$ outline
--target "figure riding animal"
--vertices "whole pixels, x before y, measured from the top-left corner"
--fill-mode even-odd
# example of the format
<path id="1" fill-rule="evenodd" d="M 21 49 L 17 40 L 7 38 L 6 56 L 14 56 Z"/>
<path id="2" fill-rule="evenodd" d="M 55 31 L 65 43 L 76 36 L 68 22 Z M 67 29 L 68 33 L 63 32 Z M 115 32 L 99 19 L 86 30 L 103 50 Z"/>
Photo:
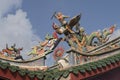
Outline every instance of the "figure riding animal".
<path id="1" fill-rule="evenodd" d="M 15 44 L 13 45 L 9 48 L 8 49 L 8 44 L 6 44 L 6 49 L 2 49 L 2 53 L 4 54 L 7 53 L 7 56 L 13 56 L 11 55 L 15 54 L 13 48 L 11 47 L 15 46 Z"/>
<path id="2" fill-rule="evenodd" d="M 57 24 L 53 23 L 53 29 L 59 34 L 64 34 L 66 39 L 65 39 L 72 48 L 74 48 L 74 43 L 75 43 L 80 47 L 77 47 L 80 51 L 82 46 L 74 33 L 75 32 L 71 29 L 78 24 L 79 24 L 79 21 L 81 17 L 81 14 L 76 16 L 71 19 L 69 23 L 68 24 L 66 20 L 65 22 L 65 18 L 69 18 L 67 17 L 65 17 L 61 12 L 57 12 L 59 13 L 55 14 L 55 17 L 61 24 L 60 28 Z M 70 38 L 70 39 L 69 40 L 69 38 Z"/>
<path id="3" fill-rule="evenodd" d="M 59 13 L 54 14 L 55 18 L 62 24 L 59 26 L 55 23 L 54 22 L 52 26 L 53 28 L 57 33 L 61 35 L 62 34 L 66 35 L 65 36 L 65 39 L 64 40 L 68 43 L 71 48 L 74 48 L 80 50 L 78 51 L 83 51 L 83 49 L 81 48 L 88 46 L 93 46 L 93 44 L 92 44 L 95 38 L 99 39 L 98 40 L 98 43 L 96 43 L 100 45 L 108 41 L 109 37 L 108 36 L 113 33 L 114 29 L 115 29 L 115 25 L 114 25 L 108 29 L 106 30 L 104 30 L 100 32 L 94 32 L 89 35 L 86 34 L 84 30 L 85 29 L 79 26 L 79 22 L 81 17 L 81 14 L 76 16 L 72 18 L 69 22 L 65 21 L 66 18 L 68 18 L 68 16 L 64 16 L 61 12 L 57 12 Z M 74 27 L 76 27 L 76 31 L 73 30 Z"/>
<path id="4" fill-rule="evenodd" d="M 16 44 L 12 45 L 9 49 L 8 44 L 6 44 L 6 49 L 2 49 L 2 52 L 4 55 L 6 52 L 9 57 L 16 57 L 14 58 L 15 60 L 19 59 L 24 60 L 22 56 L 20 55 L 20 51 L 24 49 L 22 48 L 15 48 Z"/>

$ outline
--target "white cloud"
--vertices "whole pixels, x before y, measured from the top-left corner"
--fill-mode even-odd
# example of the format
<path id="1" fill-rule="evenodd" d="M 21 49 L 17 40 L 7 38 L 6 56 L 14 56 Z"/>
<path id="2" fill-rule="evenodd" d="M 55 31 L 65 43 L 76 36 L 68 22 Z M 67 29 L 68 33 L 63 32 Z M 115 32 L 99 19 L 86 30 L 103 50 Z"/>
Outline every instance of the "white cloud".
<path id="1" fill-rule="evenodd" d="M 24 54 L 22 55 L 26 55 L 25 53 L 29 50 L 30 50 L 32 46 L 36 44 L 37 42 L 34 41 L 36 40 L 40 40 L 38 36 L 35 35 L 32 29 L 32 27 L 31 23 L 27 17 L 27 13 L 25 12 L 21 9 L 19 9 L 21 6 L 22 0 L 0 0 L 0 17 L 1 15 L 0 22 L 0 50 L 4 48 L 5 48 L 6 43 L 8 43 L 9 47 L 10 46 L 15 43 L 16 43 L 16 47 L 22 47 L 24 48 L 22 53 Z M 8 13 L 10 10 L 14 10 L 12 9 L 16 9 L 16 13 L 14 14 L 10 14 Z M 3 15 L 7 14 L 6 15 L 6 16 Z"/>
<path id="2" fill-rule="evenodd" d="M 16 9 L 21 7 L 22 3 L 22 0 L 0 0 L 0 17 L 4 15 L 8 12 L 12 10 L 12 9 Z"/>

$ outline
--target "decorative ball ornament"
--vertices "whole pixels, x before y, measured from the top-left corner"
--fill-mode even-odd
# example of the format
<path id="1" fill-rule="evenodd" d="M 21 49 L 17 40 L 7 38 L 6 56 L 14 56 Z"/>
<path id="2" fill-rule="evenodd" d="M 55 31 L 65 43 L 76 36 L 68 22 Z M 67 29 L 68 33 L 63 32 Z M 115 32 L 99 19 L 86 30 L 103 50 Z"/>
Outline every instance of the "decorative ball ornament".
<path id="1" fill-rule="evenodd" d="M 60 47 L 56 48 L 53 55 L 54 59 L 55 60 L 56 60 L 62 57 L 64 53 L 64 48 L 63 47 Z"/>

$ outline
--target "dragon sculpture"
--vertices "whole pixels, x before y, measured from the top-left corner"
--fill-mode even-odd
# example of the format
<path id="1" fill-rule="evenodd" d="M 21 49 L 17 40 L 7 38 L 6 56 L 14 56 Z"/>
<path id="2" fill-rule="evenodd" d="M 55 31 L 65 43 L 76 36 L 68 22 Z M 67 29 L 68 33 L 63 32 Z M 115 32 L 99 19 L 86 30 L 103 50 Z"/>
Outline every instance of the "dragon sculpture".
<path id="1" fill-rule="evenodd" d="M 70 18 L 69 17 L 64 15 L 60 12 L 59 12 L 55 14 L 54 13 L 55 18 L 62 24 L 59 26 L 55 23 L 53 23 L 53 26 L 52 24 L 54 30 L 59 34 L 62 35 L 60 34 L 64 34 L 65 36 L 64 40 L 68 43 L 71 48 L 74 48 L 80 50 L 78 51 L 83 51 L 83 47 L 90 46 L 92 47 L 93 46 L 93 42 L 96 37 L 98 40 L 97 45 L 100 45 L 108 41 L 109 39 L 109 37 L 108 36 L 113 33 L 115 29 L 115 25 L 112 26 L 108 29 L 104 29 L 104 30 L 100 32 L 98 31 L 94 32 L 89 35 L 86 34 L 84 30 L 84 28 L 79 26 L 79 22 L 81 17 L 81 14 L 76 16 L 72 18 L 69 22 L 65 21 L 66 18 Z M 76 28 L 76 31 L 72 29 L 75 28 Z"/>
<path id="2" fill-rule="evenodd" d="M 87 39 L 86 42 L 87 40 L 87 45 L 92 46 L 92 42 L 94 38 L 97 38 L 99 42 L 98 41 L 98 45 L 105 43 L 109 40 L 109 37 L 108 36 L 114 32 L 116 25 L 114 25 L 112 26 L 110 28 L 102 30 L 104 31 L 98 32 L 100 31 L 94 32 L 92 32 L 89 36 L 88 34 Z"/>

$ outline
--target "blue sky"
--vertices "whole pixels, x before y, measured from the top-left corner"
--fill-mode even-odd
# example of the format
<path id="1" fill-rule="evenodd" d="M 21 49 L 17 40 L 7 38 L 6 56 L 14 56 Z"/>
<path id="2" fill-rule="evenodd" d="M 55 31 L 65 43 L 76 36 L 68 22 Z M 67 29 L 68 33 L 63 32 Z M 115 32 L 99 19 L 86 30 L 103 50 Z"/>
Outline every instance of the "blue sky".
<path id="1" fill-rule="evenodd" d="M 120 8 L 119 10 L 120 5 L 120 1 L 118 0 L 34 0 L 23 0 L 22 9 L 27 12 L 29 18 L 37 35 L 38 35 L 43 39 L 44 39 L 44 35 L 49 32 L 50 33 L 54 32 L 53 31 L 51 26 L 53 22 L 58 22 L 54 19 L 50 19 L 52 15 L 55 11 L 60 11 L 64 14 L 70 16 L 71 18 L 76 15 L 80 13 L 82 13 L 82 17 L 80 22 L 83 27 L 85 28 L 86 32 L 86 33 L 90 34 L 90 33 L 99 29 L 104 29 L 102 28 L 108 27 L 114 24 L 117 24 L 119 28 L 120 20 Z"/>
<path id="2" fill-rule="evenodd" d="M 71 18 L 76 15 L 82 13 L 82 16 L 80 22 L 81 26 L 85 28 L 87 34 L 89 34 L 94 31 L 101 29 L 101 30 L 114 24 L 117 24 L 117 29 L 119 29 L 119 31 L 117 31 L 115 35 L 120 35 L 120 8 L 119 10 L 120 5 L 120 1 L 118 0 L 0 0 L 0 43 L 0 50 L 5 48 L 6 43 L 10 46 L 14 43 L 16 43 L 17 47 L 23 47 L 23 49 L 22 54 L 24 58 L 27 58 L 26 53 L 29 51 L 31 51 L 31 49 L 34 45 L 38 45 L 38 41 L 44 40 L 45 35 L 48 33 L 53 34 L 51 33 L 55 30 L 52 29 L 52 23 L 55 22 L 58 24 L 59 24 L 57 20 L 55 19 L 50 19 L 54 12 L 57 11 L 57 12 L 61 11 L 64 15 L 68 15 Z M 51 59 L 52 53 L 49 57 L 48 55 L 48 59 L 52 61 Z M 66 47 L 65 44 L 61 44 L 61 45 Z M 52 65 L 48 62 L 47 63 L 48 65 Z"/>

